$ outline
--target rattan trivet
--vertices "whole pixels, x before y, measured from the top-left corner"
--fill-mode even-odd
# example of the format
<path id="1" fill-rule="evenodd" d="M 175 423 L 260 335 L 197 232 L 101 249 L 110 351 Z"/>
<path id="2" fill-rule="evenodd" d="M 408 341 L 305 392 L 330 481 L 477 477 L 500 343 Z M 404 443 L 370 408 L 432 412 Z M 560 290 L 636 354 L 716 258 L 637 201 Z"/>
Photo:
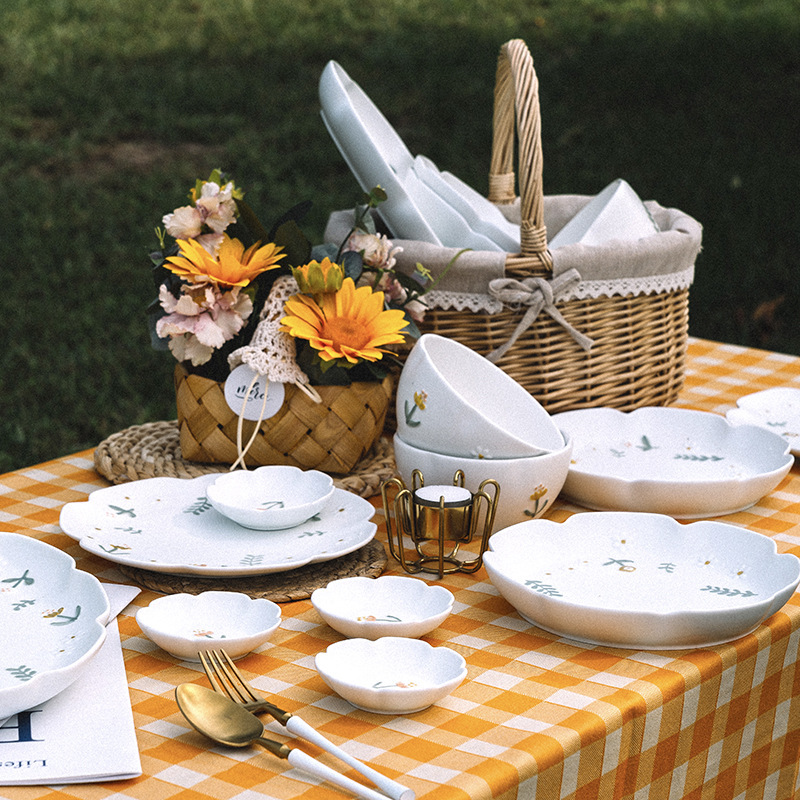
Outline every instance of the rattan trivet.
<path id="1" fill-rule="evenodd" d="M 228 471 L 228 466 L 223 464 L 208 464 L 188 461 L 182 458 L 177 421 L 161 421 L 132 426 L 112 435 L 98 445 L 94 454 L 95 469 L 104 477 L 116 484 L 147 478 L 158 477 L 192 478 L 211 473 Z M 391 440 L 384 436 L 378 440 L 368 455 L 347 476 L 333 475 L 335 485 L 366 498 L 380 494 L 380 484 L 394 476 L 395 466 Z"/>
<path id="2" fill-rule="evenodd" d="M 353 552 L 328 561 L 309 564 L 293 570 L 256 576 L 228 577 L 209 577 L 198 575 L 174 575 L 150 571 L 123 565 L 117 565 L 121 572 L 144 588 L 168 594 L 179 593 L 198 594 L 205 591 L 235 591 L 245 593 L 255 598 L 265 598 L 275 602 L 287 602 L 309 598 L 314 589 L 326 586 L 332 580 L 354 576 L 377 577 L 386 569 L 388 561 L 383 545 L 377 539 L 372 541 Z"/>

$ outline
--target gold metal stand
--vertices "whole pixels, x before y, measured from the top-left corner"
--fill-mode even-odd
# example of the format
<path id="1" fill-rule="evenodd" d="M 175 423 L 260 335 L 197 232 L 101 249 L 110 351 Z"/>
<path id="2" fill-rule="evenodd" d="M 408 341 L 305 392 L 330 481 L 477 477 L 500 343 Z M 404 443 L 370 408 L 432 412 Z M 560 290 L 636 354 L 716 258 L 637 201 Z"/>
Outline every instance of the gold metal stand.
<path id="1" fill-rule="evenodd" d="M 381 491 L 390 553 L 401 565 L 405 571 L 413 574 L 420 571 L 442 575 L 460 571 L 470 573 L 479 569 L 492 530 L 500 488 L 496 480 L 488 479 L 481 483 L 478 491 L 473 494 L 464 487 L 464 473 L 460 469 L 455 473 L 452 485 L 433 485 L 426 488 L 421 471 L 413 470 L 410 490 L 398 477 L 381 483 Z M 481 541 L 479 554 L 471 559 L 459 559 L 458 554 L 461 546 L 472 541 L 480 528 Z M 404 537 L 411 540 L 415 555 L 407 557 Z M 491 496 L 486 489 L 493 489 Z"/>

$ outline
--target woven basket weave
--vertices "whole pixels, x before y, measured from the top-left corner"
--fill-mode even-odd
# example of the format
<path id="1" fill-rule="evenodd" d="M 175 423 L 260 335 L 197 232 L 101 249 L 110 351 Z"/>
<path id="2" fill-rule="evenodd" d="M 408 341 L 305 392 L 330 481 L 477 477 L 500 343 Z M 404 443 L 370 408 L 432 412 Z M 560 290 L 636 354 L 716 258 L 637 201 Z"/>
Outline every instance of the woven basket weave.
<path id="1" fill-rule="evenodd" d="M 530 392 L 552 413 L 579 408 L 606 406 L 627 410 L 646 405 L 665 405 L 675 400 L 683 381 L 688 330 L 688 289 L 655 293 L 557 302 L 557 308 L 570 325 L 595 341 L 589 351 L 581 349 L 561 325 L 542 313 L 497 364 Z M 518 176 L 521 208 L 521 253 L 506 255 L 505 276 L 518 279 L 552 276 L 552 266 L 543 219 L 542 156 L 538 86 L 531 56 L 523 40 L 514 40 L 502 45 L 497 68 L 489 199 L 500 205 L 515 203 L 514 143 L 516 130 L 518 142 Z M 484 355 L 509 341 L 524 311 L 508 310 L 495 314 L 433 309 L 427 311 L 421 330 L 454 338 Z"/>
<path id="2" fill-rule="evenodd" d="M 261 423 L 244 459 L 247 466 L 286 465 L 346 475 L 367 453 L 382 433 L 393 382 L 388 376 L 381 382 L 359 382 L 344 386 L 316 386 L 323 402 L 317 403 L 292 384 L 286 384 L 284 402 L 276 414 Z M 228 405 L 224 393 L 224 384 L 188 372 L 177 364 L 174 375 L 181 451 L 184 459 L 197 462 L 233 464 L 239 458 L 238 439 L 239 415 Z M 242 424 L 242 442 L 247 444 L 256 428 L 256 422 L 244 420 Z"/>

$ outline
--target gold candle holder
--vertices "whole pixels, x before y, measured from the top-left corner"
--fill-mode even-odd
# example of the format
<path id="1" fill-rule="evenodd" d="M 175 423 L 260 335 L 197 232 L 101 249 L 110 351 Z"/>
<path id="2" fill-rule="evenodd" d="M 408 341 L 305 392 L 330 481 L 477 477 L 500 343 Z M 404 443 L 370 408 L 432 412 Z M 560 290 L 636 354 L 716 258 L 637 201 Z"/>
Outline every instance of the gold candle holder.
<path id="1" fill-rule="evenodd" d="M 413 573 L 422 571 L 442 575 L 460 571 L 470 573 L 480 568 L 492 529 L 500 490 L 499 484 L 493 479 L 484 480 L 475 494 L 464 488 L 464 474 L 462 470 L 455 471 L 452 485 L 437 485 L 425 486 L 422 474 L 419 470 L 413 470 L 411 488 L 406 487 L 401 479 L 394 478 L 382 483 L 381 490 L 390 553 L 406 572 Z M 459 549 L 474 539 L 479 530 L 481 538 L 479 555 L 470 558 L 459 558 Z M 404 538 L 410 539 L 414 549 L 412 556 L 407 556 Z"/>

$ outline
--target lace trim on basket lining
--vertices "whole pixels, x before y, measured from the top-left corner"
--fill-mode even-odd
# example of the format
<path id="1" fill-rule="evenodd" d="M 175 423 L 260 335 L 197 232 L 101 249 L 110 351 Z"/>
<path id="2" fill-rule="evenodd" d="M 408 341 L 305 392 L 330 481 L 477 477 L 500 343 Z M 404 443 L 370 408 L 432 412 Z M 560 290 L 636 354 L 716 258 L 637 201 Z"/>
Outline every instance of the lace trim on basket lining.
<path id="1" fill-rule="evenodd" d="M 688 269 L 679 273 L 632 278 L 591 281 L 582 281 L 573 289 L 565 291 L 559 298 L 559 302 L 570 300 L 578 300 L 630 295 L 646 295 L 684 290 L 690 287 L 694 277 L 694 264 Z M 434 290 L 425 295 L 426 306 L 433 309 L 478 312 L 493 314 L 499 313 L 503 307 L 499 301 L 487 294 L 469 293 Z"/>

